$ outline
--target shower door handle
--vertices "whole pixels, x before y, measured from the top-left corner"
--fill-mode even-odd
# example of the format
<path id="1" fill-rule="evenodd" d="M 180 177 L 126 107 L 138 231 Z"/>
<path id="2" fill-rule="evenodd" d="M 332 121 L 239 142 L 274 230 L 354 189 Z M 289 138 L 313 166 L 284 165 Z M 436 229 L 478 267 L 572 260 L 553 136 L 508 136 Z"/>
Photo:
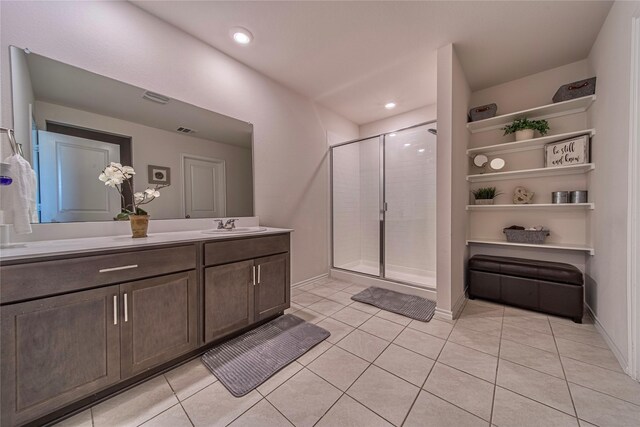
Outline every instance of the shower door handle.
<path id="1" fill-rule="evenodd" d="M 383 213 L 387 211 L 388 211 L 388 204 L 387 202 L 383 202 L 382 211 Z"/>

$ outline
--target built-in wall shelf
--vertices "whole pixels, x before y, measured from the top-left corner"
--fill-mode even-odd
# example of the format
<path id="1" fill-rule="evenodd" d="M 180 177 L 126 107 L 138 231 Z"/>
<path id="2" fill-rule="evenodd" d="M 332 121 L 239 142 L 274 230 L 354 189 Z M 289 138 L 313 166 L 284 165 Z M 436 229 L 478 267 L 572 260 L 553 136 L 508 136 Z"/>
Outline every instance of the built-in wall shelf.
<path id="1" fill-rule="evenodd" d="M 525 117 L 531 120 L 536 120 L 553 118 L 573 114 L 580 113 L 588 110 L 596 98 L 596 94 L 584 97 L 578 98 L 567 101 L 550 104 L 530 109 L 502 115 L 486 119 L 468 123 L 467 128 L 472 133 L 488 131 L 501 128 L 519 118 Z"/>
<path id="2" fill-rule="evenodd" d="M 516 243 L 508 242 L 504 240 L 480 239 L 467 239 L 467 245 L 474 244 L 480 244 L 506 246 L 525 247 L 544 249 L 562 250 L 571 251 L 587 252 L 590 256 L 595 254 L 595 248 L 586 245 L 574 244 L 568 244 L 552 243 L 538 244 Z"/>
<path id="3" fill-rule="evenodd" d="M 588 134 L 591 137 L 595 135 L 595 129 L 587 129 L 578 131 L 560 134 L 513 142 L 493 145 L 469 149 L 466 152 L 469 157 L 473 157 L 478 154 L 492 155 L 513 153 L 539 149 L 543 148 L 546 144 L 580 136 Z"/>
<path id="4" fill-rule="evenodd" d="M 476 182 L 482 182 L 503 180 L 527 178 L 534 178 L 566 175 L 586 173 L 594 169 L 595 166 L 592 162 L 587 164 L 573 165 L 561 167 L 553 167 L 500 172 L 468 175 L 466 180 L 473 183 Z"/>
<path id="5" fill-rule="evenodd" d="M 564 203 L 562 204 L 506 204 L 484 205 L 467 205 L 466 210 L 480 211 L 507 210 L 525 211 L 539 209 L 564 210 L 594 210 L 594 203 Z"/>

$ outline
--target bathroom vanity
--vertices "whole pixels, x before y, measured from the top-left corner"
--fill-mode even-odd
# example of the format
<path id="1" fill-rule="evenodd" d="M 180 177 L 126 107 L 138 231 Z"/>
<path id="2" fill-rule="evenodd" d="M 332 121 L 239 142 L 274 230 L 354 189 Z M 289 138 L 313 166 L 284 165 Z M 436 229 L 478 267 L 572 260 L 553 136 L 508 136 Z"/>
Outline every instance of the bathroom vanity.
<path id="1" fill-rule="evenodd" d="M 1 425 L 6 426 L 22 425 L 33 421 L 46 422 L 119 391 L 204 351 L 216 343 L 254 327 L 279 315 L 290 306 L 290 230 L 270 228 L 263 232 L 250 235 L 209 236 L 198 232 L 165 233 L 138 242 L 120 237 L 119 247 L 105 246 L 117 238 L 94 238 L 52 242 L 48 251 L 46 242 L 40 242 L 31 249 L 4 251 L 0 266 L 2 285 L 0 290 L 1 318 Z"/>

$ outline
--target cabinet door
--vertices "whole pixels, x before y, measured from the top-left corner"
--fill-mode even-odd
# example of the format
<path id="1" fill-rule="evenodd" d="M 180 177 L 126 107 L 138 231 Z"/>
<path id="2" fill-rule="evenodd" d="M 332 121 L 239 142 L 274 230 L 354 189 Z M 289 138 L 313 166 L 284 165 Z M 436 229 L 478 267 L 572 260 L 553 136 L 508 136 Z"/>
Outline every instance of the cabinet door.
<path id="1" fill-rule="evenodd" d="M 257 267 L 256 306 L 256 320 L 261 320 L 283 311 L 290 307 L 290 286 L 289 263 L 289 253 L 255 259 L 255 263 Z"/>
<path id="2" fill-rule="evenodd" d="M 254 290 L 253 279 L 255 270 L 253 260 L 249 260 L 213 267 L 205 268 L 204 299 L 204 342 L 210 342 L 225 335 L 238 330 L 251 324 L 254 320 Z"/>
<path id="3" fill-rule="evenodd" d="M 122 341 L 121 370 L 123 379 L 139 373 L 168 361 L 197 347 L 197 284 L 195 270 L 126 283 L 120 286 L 120 292 L 122 305 L 121 326 Z"/>
<path id="4" fill-rule="evenodd" d="M 120 380 L 120 321 L 117 315 L 118 285 L 10 305 L 2 307 L 1 365 L 2 409 L 1 425 L 6 426 L 21 424 L 39 417 L 115 383 Z"/>

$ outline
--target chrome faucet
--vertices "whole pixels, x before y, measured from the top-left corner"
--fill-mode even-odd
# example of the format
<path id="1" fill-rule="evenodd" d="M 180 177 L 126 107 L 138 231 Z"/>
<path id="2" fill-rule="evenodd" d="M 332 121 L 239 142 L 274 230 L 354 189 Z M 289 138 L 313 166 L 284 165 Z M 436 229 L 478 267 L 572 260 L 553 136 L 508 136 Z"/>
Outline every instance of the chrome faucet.
<path id="1" fill-rule="evenodd" d="M 236 228 L 235 225 L 235 221 L 237 221 L 237 219 L 228 219 L 223 225 L 223 220 L 219 219 L 214 219 L 214 222 L 217 222 L 217 229 L 220 230 L 224 229 L 228 230 L 232 230 Z"/>

